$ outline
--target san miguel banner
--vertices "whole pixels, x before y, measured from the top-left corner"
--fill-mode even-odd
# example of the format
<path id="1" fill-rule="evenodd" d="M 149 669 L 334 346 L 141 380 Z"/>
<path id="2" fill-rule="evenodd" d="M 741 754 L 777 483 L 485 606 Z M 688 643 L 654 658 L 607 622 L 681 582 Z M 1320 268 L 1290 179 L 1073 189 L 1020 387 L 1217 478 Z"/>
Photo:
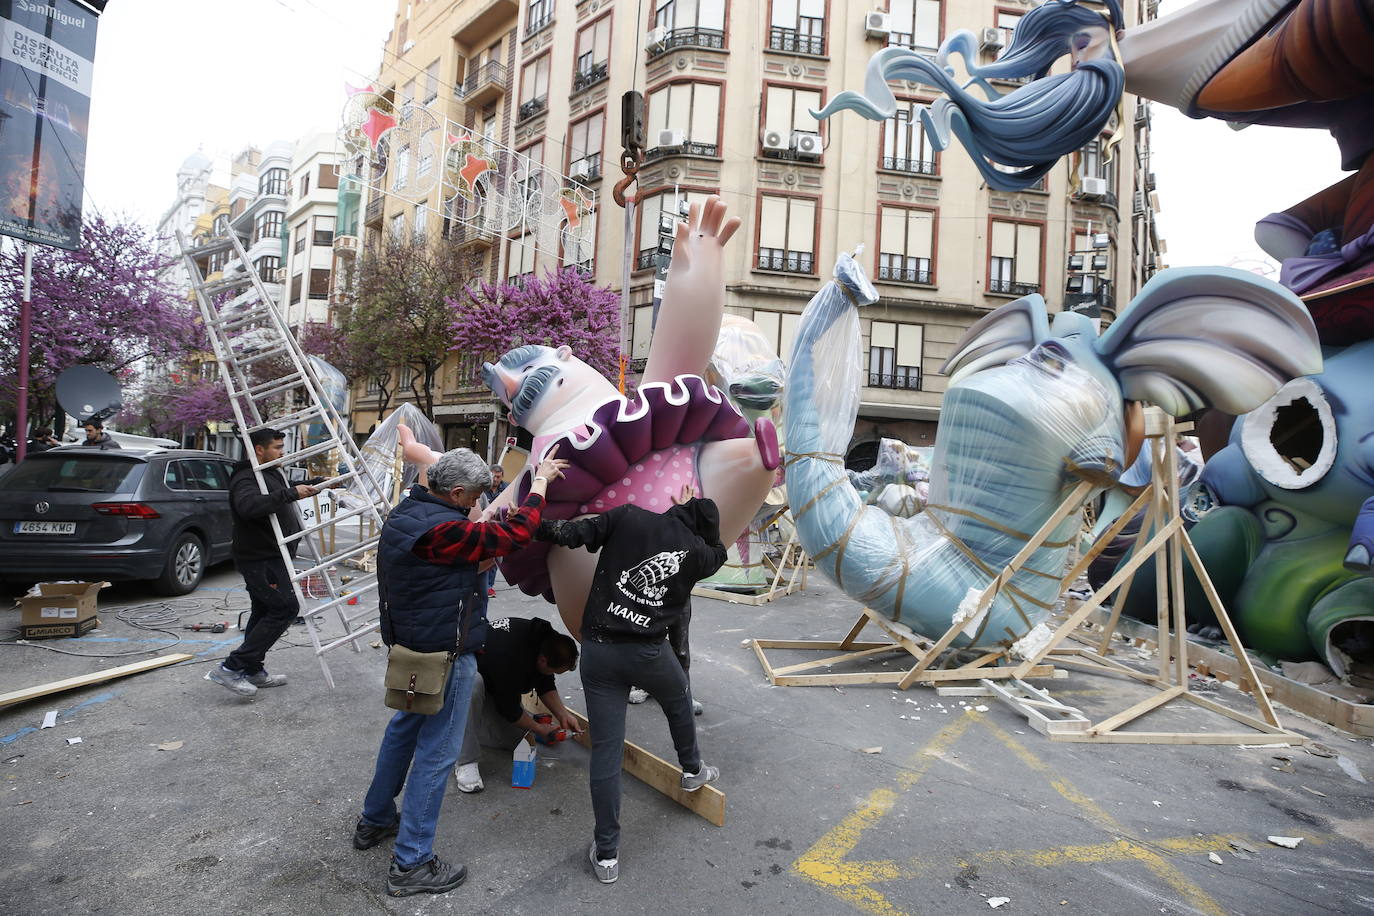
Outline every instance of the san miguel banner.
<path id="1" fill-rule="evenodd" d="M 74 0 L 0 0 L 0 234 L 67 249 L 79 248 L 87 135 L 98 13 Z"/>

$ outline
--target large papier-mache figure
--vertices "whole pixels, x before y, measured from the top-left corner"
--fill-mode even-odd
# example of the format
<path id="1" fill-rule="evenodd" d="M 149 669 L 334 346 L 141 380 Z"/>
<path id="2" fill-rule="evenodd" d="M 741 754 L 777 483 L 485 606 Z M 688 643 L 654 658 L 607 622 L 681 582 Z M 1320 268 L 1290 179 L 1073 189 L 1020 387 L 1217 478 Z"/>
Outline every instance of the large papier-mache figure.
<path id="1" fill-rule="evenodd" d="M 801 319 L 790 365 L 784 412 L 788 419 L 787 483 L 802 546 L 849 596 L 931 638 L 948 630 L 971 593 L 982 590 L 1083 479 L 1103 488 L 1115 481 L 1141 445 L 1140 402 L 1153 404 L 1178 417 L 1211 405 L 1235 414 L 1251 410 L 1296 376 L 1320 370 L 1321 360 L 1312 320 L 1294 294 L 1258 276 L 1225 268 L 1164 270 L 1148 283 L 1100 338 L 1089 318 L 1062 312 L 1050 319 L 1040 295 L 1027 296 L 990 313 L 970 328 L 943 368 L 950 377 L 931 469 L 929 505 L 915 518 L 901 519 L 861 501 L 842 464 L 857 413 L 862 385 L 859 310 L 879 297 L 854 259 L 840 257 L 833 280 L 812 299 Z M 1071 514 L 994 599 L 987 614 L 971 619 L 954 645 L 1010 645 L 1026 635 L 1051 609 L 1079 520 Z"/>
<path id="2" fill-rule="evenodd" d="M 1213 117 L 1232 123 L 1327 129 L 1339 148 L 1340 166 L 1351 175 L 1301 202 L 1259 220 L 1254 239 L 1281 264 L 1280 281 L 1305 301 L 1325 348 L 1325 370 L 1290 384 L 1254 412 L 1234 421 L 1228 446 L 1210 458 L 1201 481 L 1217 504 L 1190 533 L 1246 644 L 1274 657 L 1292 660 L 1321 659 L 1339 676 L 1374 662 L 1374 579 L 1370 578 L 1374 539 L 1374 419 L 1369 392 L 1374 381 L 1374 152 L 1374 2 L 1363 0 L 1202 0 L 1159 20 L 1130 29 L 1121 39 L 1127 89 L 1197 117 Z M 1152 616 L 1154 580 L 1147 567 L 1135 580 L 1126 611 Z M 1185 582 L 1190 620 L 1212 624 L 1211 609 L 1189 569 Z M 1301 163 L 1276 163 L 1276 167 L 1301 168 Z"/>
<path id="3" fill-rule="evenodd" d="M 529 464 L 487 511 L 492 514 L 517 503 L 528 493 L 534 467 L 552 449 L 571 462 L 562 479 L 551 482 L 544 519 L 565 519 L 597 514 L 629 502 L 658 513 L 666 510 L 686 485 L 718 504 L 722 540 L 729 544 L 743 533 L 772 484 L 781 459 L 773 421 L 761 415 L 751 425 L 723 393 L 702 378 L 717 343 L 724 303 L 721 251 L 740 224 L 717 197 L 703 203 L 692 205 L 688 220 L 678 227 L 660 314 L 637 396 L 627 399 L 603 376 L 564 347 L 523 345 L 484 365 L 484 377 L 498 399 L 509 408 L 512 422 L 534 435 Z M 580 634 L 582 612 L 595 569 L 596 555 L 537 542 L 502 560 L 501 570 L 511 584 L 555 602 L 570 633 Z M 407 446 L 406 459 L 425 466 L 438 456 L 423 446 Z"/>

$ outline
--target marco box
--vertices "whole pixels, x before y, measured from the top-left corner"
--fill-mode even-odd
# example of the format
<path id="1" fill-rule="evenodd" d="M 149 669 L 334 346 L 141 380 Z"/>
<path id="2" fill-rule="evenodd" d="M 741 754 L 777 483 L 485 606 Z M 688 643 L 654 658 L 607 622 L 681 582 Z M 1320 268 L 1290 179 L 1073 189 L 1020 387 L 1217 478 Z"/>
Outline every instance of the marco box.
<path id="1" fill-rule="evenodd" d="M 98 592 L 112 583 L 103 582 L 90 582 L 39 583 L 35 587 L 38 593 L 19 598 L 21 610 L 21 639 L 37 639 L 81 636 L 99 625 L 96 618 Z"/>

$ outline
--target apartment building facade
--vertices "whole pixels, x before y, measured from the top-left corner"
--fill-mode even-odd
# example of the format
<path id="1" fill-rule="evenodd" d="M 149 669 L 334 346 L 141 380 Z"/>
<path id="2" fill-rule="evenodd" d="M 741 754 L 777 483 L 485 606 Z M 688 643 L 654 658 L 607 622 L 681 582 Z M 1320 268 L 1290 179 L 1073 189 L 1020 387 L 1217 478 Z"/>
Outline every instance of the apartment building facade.
<path id="1" fill-rule="evenodd" d="M 866 384 L 849 458 L 859 465 L 870 459 L 883 435 L 918 444 L 933 444 L 945 380 L 937 371 L 967 327 L 991 310 L 1030 292 L 1042 293 L 1053 311 L 1069 306 L 1110 320 L 1159 265 L 1162 243 L 1154 229 L 1148 106 L 1128 96 L 1100 138 L 1060 164 L 1034 189 L 1014 193 L 988 189 L 962 146 L 935 153 L 916 110 L 935 96 L 917 83 L 892 83 L 900 110 L 880 125 L 847 112 L 820 124 L 809 115 L 843 90 L 861 88 L 871 54 L 893 44 L 931 52 L 956 28 L 970 28 L 990 61 L 1008 45 L 1017 20 L 1036 4 L 1019 0 L 775 0 L 758 4 L 724 0 L 415 0 L 399 3 L 396 24 L 386 43 L 378 82 L 400 106 L 411 99 L 598 192 L 593 254 L 534 249 L 517 233 L 497 235 L 451 224 L 438 189 L 425 201 L 372 193 L 365 212 L 365 245 L 390 230 L 438 233 L 484 250 L 488 275 L 505 280 L 575 262 L 598 283 L 619 289 L 627 257 L 630 276 L 626 333 L 632 370 L 642 368 L 652 336 L 653 279 L 670 229 L 687 204 L 718 193 L 744 222 L 725 256 L 726 307 L 757 322 L 786 359 L 804 303 L 827 280 L 837 254 L 863 245 L 862 260 L 882 297 L 861 316 Z M 506 435 L 487 393 L 448 384 L 462 373 L 447 373 L 440 396 L 447 445 L 485 445 Z M 638 176 L 638 209 L 630 224 L 609 193 L 619 177 L 621 95 L 634 88 L 646 97 L 647 149 Z M 1152 14 L 1142 2 L 1125 9 L 1128 25 Z M 359 433 L 378 418 L 359 411 Z"/>

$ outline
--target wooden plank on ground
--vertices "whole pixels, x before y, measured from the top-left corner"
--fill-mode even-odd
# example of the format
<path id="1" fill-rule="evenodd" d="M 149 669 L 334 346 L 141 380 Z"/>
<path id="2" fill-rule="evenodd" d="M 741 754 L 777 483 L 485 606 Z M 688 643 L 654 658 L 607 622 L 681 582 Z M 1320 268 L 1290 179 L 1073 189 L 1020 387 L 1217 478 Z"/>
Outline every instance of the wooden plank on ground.
<path id="1" fill-rule="evenodd" d="M 683 770 L 631 741 L 625 740 L 623 770 L 719 828 L 724 826 L 726 795 L 713 785 L 706 785 L 694 792 L 688 792 L 681 789 L 678 783 Z M 574 739 L 590 750 L 591 744 L 588 720 L 582 714 L 570 709 L 579 726 L 580 732 Z"/>
<path id="2" fill-rule="evenodd" d="M 0 709 L 39 698 L 104 682 L 192 659 L 190 654 L 180 653 L 152 658 L 142 661 L 28 688 L 0 695 Z"/>

